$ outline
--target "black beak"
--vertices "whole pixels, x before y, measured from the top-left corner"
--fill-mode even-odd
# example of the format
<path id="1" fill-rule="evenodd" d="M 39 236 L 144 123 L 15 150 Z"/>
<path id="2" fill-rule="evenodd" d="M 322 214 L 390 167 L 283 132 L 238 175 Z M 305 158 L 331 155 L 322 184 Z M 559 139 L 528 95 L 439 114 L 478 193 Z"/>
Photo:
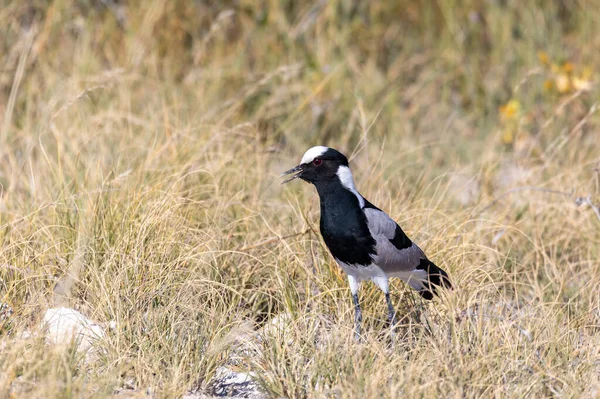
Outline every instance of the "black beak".
<path id="1" fill-rule="evenodd" d="M 299 165 L 281 174 L 280 177 L 283 177 L 291 174 L 295 174 L 293 175 L 282 182 L 282 184 L 284 184 L 289 182 L 301 176 L 303 169 L 302 170 L 302 165 Z"/>

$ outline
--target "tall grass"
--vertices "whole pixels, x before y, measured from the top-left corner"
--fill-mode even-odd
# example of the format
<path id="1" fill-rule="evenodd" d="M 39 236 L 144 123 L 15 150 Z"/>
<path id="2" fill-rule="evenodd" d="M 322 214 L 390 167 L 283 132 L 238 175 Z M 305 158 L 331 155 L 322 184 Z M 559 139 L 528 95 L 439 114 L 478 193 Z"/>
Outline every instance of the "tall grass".
<path id="1" fill-rule="evenodd" d="M 102 397 L 127 393 L 168 398 L 196 390 L 210 395 L 216 370 L 223 366 L 254 372 L 270 397 L 595 397 L 600 390 L 600 218 L 578 196 L 599 204 L 600 160 L 597 76 L 600 70 L 599 6 L 593 1 L 481 1 L 477 0 L 373 2 L 335 1 L 194 2 L 180 1 L 3 1 L 0 13 L 0 299 L 15 311 L 1 326 L 0 387 L 2 397 Z M 436 263 L 449 272 L 456 288 L 430 304 L 422 302 L 400 282 L 393 282 L 394 300 L 404 318 L 404 338 L 390 348 L 383 296 L 370 284 L 361 288 L 366 341 L 352 341 L 353 311 L 347 284 L 318 235 L 318 199 L 310 186 L 296 183 L 281 188 L 277 175 L 295 164 L 307 147 L 328 144 L 350 155 L 357 185 L 363 195 L 391 214 Z M 114 321 L 93 360 L 70 348 L 46 345 L 39 325 L 45 309 L 70 305 L 101 324 Z M 560 86 L 563 79 L 586 78 L 586 88 Z M 262 329 L 281 319 L 283 327 L 270 333 Z"/>

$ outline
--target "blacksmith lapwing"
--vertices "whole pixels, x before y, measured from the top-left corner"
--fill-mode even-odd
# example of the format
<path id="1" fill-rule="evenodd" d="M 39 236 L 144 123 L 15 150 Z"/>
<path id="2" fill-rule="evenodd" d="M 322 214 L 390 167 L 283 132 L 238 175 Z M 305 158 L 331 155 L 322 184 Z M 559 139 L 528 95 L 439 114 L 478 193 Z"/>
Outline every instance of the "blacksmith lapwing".
<path id="1" fill-rule="evenodd" d="M 313 184 L 317 190 L 321 204 L 320 230 L 325 243 L 336 261 L 347 275 L 355 308 L 355 333 L 359 337 L 362 317 L 358 296 L 359 283 L 363 280 L 372 280 L 384 292 L 388 308 L 388 319 L 393 330 L 396 322 L 395 311 L 390 298 L 388 280 L 391 276 L 400 278 L 412 287 L 425 299 L 431 300 L 438 286 L 452 288 L 447 273 L 430 261 L 419 247 L 411 241 L 394 220 L 363 197 L 355 188 L 353 178 L 346 156 L 334 149 L 322 146 L 316 146 L 308 150 L 304 155 L 299 165 L 283 173 L 282 176 L 291 175 L 283 184 L 298 178 Z"/>

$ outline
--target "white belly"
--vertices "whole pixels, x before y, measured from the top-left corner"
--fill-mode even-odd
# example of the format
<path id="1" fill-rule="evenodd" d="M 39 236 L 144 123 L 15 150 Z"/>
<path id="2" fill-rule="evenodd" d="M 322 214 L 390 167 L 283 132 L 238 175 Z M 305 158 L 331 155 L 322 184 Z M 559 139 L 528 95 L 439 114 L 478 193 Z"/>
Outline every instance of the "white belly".
<path id="1" fill-rule="evenodd" d="M 345 273 L 353 277 L 359 283 L 363 280 L 373 280 L 381 289 L 384 285 L 387 286 L 388 277 L 397 277 L 408 283 L 413 289 L 420 290 L 424 287 L 423 282 L 427 280 L 427 273 L 423 270 L 418 270 L 397 272 L 388 276 L 379 266 L 372 264 L 367 266 L 347 264 L 336 259 L 335 259 L 339 266 L 343 269 Z"/>
<path id="2" fill-rule="evenodd" d="M 387 278 L 385 272 L 378 266 L 374 264 L 368 265 L 369 266 L 347 264 L 336 259 L 336 261 L 346 274 L 350 275 L 359 281 L 366 280 L 372 280 L 376 278 Z"/>

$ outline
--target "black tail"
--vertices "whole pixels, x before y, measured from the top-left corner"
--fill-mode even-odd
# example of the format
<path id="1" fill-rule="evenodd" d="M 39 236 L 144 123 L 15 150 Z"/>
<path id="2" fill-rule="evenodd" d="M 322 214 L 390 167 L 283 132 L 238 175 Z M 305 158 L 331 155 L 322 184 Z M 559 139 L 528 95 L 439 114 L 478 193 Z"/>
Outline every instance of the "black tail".
<path id="1" fill-rule="evenodd" d="M 442 287 L 450 289 L 452 288 L 449 278 L 446 272 L 427 259 L 422 259 L 417 269 L 420 270 L 425 270 L 427 273 L 428 280 L 423 282 L 424 288 L 419 291 L 419 294 L 424 298 L 428 300 L 432 300 L 435 293 L 437 296 L 436 289 L 438 287 Z"/>

